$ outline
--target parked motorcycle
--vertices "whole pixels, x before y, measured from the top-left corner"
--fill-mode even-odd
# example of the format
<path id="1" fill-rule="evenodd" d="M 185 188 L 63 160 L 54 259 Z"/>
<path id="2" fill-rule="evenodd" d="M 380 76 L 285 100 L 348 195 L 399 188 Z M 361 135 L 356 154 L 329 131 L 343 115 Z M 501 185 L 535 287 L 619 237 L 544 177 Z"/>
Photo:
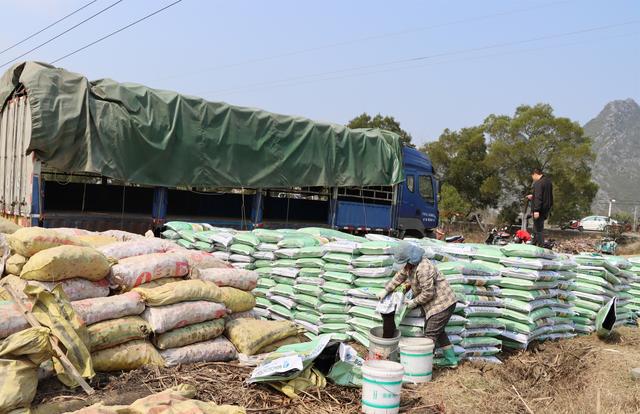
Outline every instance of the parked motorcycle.
<path id="1" fill-rule="evenodd" d="M 436 229 L 436 238 L 439 240 L 445 241 L 447 243 L 464 243 L 465 239 L 463 235 L 457 235 L 446 237 L 445 233 L 444 231 L 440 229 Z"/>
<path id="2" fill-rule="evenodd" d="M 464 243 L 465 239 L 463 235 L 455 235 L 453 236 L 445 237 L 445 242 L 450 243 Z"/>
<path id="3" fill-rule="evenodd" d="M 510 229 L 506 226 L 499 229 L 493 228 L 489 233 L 485 241 L 485 244 L 492 245 L 500 245 L 502 246 L 508 244 L 511 240 L 511 235 L 508 230 Z"/>
<path id="4" fill-rule="evenodd" d="M 571 220 L 570 222 L 562 224 L 561 226 L 561 230 L 566 230 L 568 229 L 577 230 L 581 232 L 583 231 L 583 228 L 581 223 L 580 220 Z"/>

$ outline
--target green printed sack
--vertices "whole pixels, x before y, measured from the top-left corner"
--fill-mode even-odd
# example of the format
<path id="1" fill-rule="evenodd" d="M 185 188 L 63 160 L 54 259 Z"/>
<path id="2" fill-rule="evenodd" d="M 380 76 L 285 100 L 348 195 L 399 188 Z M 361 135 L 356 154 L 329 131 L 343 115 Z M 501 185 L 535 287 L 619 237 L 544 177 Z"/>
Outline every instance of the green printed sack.
<path id="1" fill-rule="evenodd" d="M 361 244 L 359 248 L 357 249 L 360 254 L 365 255 L 391 255 L 394 253 L 394 249 L 398 246 L 398 242 L 374 241 L 369 241 Z"/>
<path id="2" fill-rule="evenodd" d="M 346 265 L 350 265 L 352 261 L 352 256 L 348 254 L 338 253 L 328 253 L 323 256 L 323 260 L 326 262 Z"/>
<path id="3" fill-rule="evenodd" d="M 351 265 L 347 264 L 342 264 L 327 262 L 324 263 L 323 269 L 326 271 L 332 271 L 336 272 L 349 273 L 353 268 Z"/>
<path id="4" fill-rule="evenodd" d="M 356 278 L 353 283 L 356 287 L 360 287 L 365 288 L 365 287 L 372 288 L 383 289 L 386 285 L 392 278 Z"/>
<path id="5" fill-rule="evenodd" d="M 350 273 L 344 273 L 328 271 L 325 271 L 322 276 L 323 279 L 328 282 L 336 282 L 340 283 L 349 284 L 349 285 L 353 283 L 355 279 L 354 275 Z"/>
<path id="6" fill-rule="evenodd" d="M 358 257 L 352 261 L 353 266 L 357 268 L 379 268 L 391 266 L 394 264 L 394 260 L 393 256 L 380 255 L 376 256 L 365 255 Z"/>
<path id="7" fill-rule="evenodd" d="M 341 295 L 346 295 L 348 290 L 352 287 L 349 284 L 333 282 L 327 282 L 321 286 L 322 290 L 327 293 Z"/>
<path id="8" fill-rule="evenodd" d="M 295 261 L 295 266 L 301 268 L 317 268 L 321 269 L 323 268 L 325 264 L 324 260 L 317 258 L 300 258 Z"/>
<path id="9" fill-rule="evenodd" d="M 233 240 L 234 244 L 242 244 L 247 245 L 255 249 L 260 243 L 260 239 L 253 234 L 249 232 L 242 232 L 234 235 L 234 239 Z"/>
<path id="10" fill-rule="evenodd" d="M 323 292 L 320 286 L 306 285 L 302 284 L 298 284 L 293 286 L 293 290 L 297 293 L 308 295 L 316 297 L 320 296 Z"/>

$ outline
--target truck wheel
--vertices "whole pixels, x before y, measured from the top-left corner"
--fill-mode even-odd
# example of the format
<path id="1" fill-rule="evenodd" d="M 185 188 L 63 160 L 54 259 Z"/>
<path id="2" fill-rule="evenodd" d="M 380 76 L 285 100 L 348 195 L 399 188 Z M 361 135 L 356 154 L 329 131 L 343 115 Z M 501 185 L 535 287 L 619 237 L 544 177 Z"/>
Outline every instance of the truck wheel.
<path id="1" fill-rule="evenodd" d="M 585 229 L 581 226 L 578 227 L 579 232 L 583 232 L 584 230 Z"/>
<path id="2" fill-rule="evenodd" d="M 404 236 L 405 237 L 420 239 L 421 239 L 426 236 L 424 235 L 419 231 L 414 229 L 409 229 L 405 231 Z"/>

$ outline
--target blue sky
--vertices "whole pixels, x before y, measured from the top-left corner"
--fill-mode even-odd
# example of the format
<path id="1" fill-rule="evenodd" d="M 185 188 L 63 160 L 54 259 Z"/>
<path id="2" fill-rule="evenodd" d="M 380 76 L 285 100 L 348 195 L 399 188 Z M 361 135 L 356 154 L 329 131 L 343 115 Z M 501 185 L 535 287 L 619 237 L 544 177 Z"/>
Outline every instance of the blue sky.
<path id="1" fill-rule="evenodd" d="M 633 98 L 640 102 L 640 3 L 636 0 L 598 1 L 590 0 L 490 1 L 363 1 L 234 1 L 184 0 L 161 13 L 56 64 L 93 79 L 107 77 L 124 82 L 134 82 L 239 105 L 257 107 L 276 112 L 300 115 L 323 121 L 344 123 L 362 112 L 392 114 L 418 143 L 437 138 L 444 128 L 456 129 L 480 123 L 490 113 L 511 114 L 518 104 L 550 103 L 558 114 L 584 123 L 597 114 L 609 100 Z M 124 0 L 107 11 L 21 59 L 50 62 L 175 0 Z M 2 5 L 3 24 L 0 28 L 0 51 L 85 4 L 90 0 L 3 0 Z M 11 60 L 111 4 L 117 0 L 98 0 L 77 14 L 19 46 L 0 54 L 0 65 Z"/>

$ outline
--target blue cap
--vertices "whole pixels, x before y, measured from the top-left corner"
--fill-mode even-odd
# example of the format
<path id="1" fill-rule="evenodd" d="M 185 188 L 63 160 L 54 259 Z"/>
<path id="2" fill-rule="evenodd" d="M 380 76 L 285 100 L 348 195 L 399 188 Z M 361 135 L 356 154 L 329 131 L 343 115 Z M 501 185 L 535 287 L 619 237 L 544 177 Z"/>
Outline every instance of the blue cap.
<path id="1" fill-rule="evenodd" d="M 394 258 L 397 264 L 404 264 L 408 263 L 413 265 L 417 265 L 421 262 L 424 252 L 424 250 L 418 246 L 407 242 L 399 243 L 394 252 Z"/>

